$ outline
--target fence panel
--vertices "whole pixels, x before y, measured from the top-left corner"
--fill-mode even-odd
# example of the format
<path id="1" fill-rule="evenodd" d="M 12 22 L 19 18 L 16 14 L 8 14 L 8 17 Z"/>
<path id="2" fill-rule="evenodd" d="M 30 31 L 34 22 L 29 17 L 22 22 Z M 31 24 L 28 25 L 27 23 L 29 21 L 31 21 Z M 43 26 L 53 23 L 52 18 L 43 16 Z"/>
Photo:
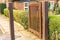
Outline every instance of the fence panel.
<path id="1" fill-rule="evenodd" d="M 42 17 L 41 19 L 42 14 L 41 7 L 41 3 L 36 3 L 38 2 L 34 3 L 31 3 L 29 6 L 29 31 L 30 31 L 37 35 L 41 38 L 42 36 Z"/>

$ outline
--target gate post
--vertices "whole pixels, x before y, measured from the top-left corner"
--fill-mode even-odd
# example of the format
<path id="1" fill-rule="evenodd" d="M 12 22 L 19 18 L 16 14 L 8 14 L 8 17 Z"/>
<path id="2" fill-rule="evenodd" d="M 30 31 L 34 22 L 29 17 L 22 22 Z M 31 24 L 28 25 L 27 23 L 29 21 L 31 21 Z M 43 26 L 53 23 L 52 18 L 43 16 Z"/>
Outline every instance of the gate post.
<path id="1" fill-rule="evenodd" d="M 14 27 L 13 16 L 13 3 L 11 2 L 8 3 L 8 8 L 9 16 L 10 24 L 10 28 L 11 40 L 15 40 L 14 31 Z"/>
<path id="2" fill-rule="evenodd" d="M 49 40 L 48 37 L 48 2 L 46 1 L 42 1 L 42 13 L 43 25 L 42 23 L 43 29 L 43 40 Z"/>

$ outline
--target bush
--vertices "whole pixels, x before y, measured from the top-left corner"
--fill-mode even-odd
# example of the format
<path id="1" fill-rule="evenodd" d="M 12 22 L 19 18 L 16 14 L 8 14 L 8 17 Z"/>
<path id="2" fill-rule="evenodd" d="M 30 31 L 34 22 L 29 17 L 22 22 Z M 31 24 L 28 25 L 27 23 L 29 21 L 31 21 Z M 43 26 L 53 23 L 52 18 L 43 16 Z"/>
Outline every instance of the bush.
<path id="1" fill-rule="evenodd" d="M 60 14 L 60 8 L 59 7 L 55 9 L 56 14 Z"/>
<path id="2" fill-rule="evenodd" d="M 2 13 L 4 13 L 4 8 L 6 8 L 6 4 L 4 3 L 0 3 L 0 13 L 4 14 Z"/>
<path id="3" fill-rule="evenodd" d="M 57 37 L 60 37 L 60 16 L 52 15 L 50 15 L 49 18 L 49 36 L 50 40 L 55 40 L 56 36 L 56 33 L 55 32 L 57 31 L 59 36 Z M 60 40 L 60 38 L 58 38 L 59 40 Z"/>
<path id="4" fill-rule="evenodd" d="M 13 12 L 14 16 L 15 21 L 16 21 L 24 26 L 25 30 L 28 26 L 28 12 L 27 11 L 17 10 L 18 11 L 15 10 L 13 11 L 14 13 Z"/>
<path id="5" fill-rule="evenodd" d="M 5 16 L 9 16 L 8 13 L 9 15 L 7 7 L 5 10 L 4 8 L 4 14 Z"/>
<path id="6" fill-rule="evenodd" d="M 27 27 L 28 25 L 28 12 L 23 10 L 13 10 L 14 20 L 19 23 L 23 25 L 25 29 L 29 27 Z M 4 15 L 7 16 L 8 16 L 8 9 L 4 9 Z"/>
<path id="7" fill-rule="evenodd" d="M 50 10 L 50 2 L 48 2 L 48 10 Z"/>

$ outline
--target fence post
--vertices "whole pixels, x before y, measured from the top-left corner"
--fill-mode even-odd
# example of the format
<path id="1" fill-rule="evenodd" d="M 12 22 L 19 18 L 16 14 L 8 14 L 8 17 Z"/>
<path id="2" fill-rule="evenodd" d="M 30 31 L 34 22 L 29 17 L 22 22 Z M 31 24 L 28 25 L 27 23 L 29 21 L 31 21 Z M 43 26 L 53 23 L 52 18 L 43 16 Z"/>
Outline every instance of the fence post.
<path id="1" fill-rule="evenodd" d="M 10 30 L 11 36 L 11 40 L 15 40 L 14 31 L 14 27 L 13 16 L 13 4 L 14 3 L 10 2 L 7 4 L 9 5 L 8 8 L 9 13 L 10 25 Z"/>
<path id="2" fill-rule="evenodd" d="M 43 28 L 43 40 L 49 40 L 48 37 L 48 2 L 46 1 L 42 1 L 42 13 L 43 25 L 42 24 Z"/>

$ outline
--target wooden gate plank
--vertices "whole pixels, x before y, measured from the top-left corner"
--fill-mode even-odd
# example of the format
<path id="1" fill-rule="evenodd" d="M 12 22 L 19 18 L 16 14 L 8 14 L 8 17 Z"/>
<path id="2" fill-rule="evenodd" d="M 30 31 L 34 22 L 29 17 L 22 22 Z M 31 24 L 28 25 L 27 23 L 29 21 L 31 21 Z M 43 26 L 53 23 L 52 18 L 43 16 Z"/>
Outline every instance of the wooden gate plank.
<path id="1" fill-rule="evenodd" d="M 42 19 L 41 21 L 42 15 L 41 6 L 41 2 L 39 3 L 40 2 L 33 4 L 35 3 L 33 3 L 29 5 L 29 19 L 28 17 L 29 23 L 29 29 L 28 30 L 32 32 L 41 38 L 42 38 L 42 32 L 41 34 L 42 28 L 41 30 L 42 24 Z M 36 23 L 35 24 L 35 22 L 36 22 Z"/>

